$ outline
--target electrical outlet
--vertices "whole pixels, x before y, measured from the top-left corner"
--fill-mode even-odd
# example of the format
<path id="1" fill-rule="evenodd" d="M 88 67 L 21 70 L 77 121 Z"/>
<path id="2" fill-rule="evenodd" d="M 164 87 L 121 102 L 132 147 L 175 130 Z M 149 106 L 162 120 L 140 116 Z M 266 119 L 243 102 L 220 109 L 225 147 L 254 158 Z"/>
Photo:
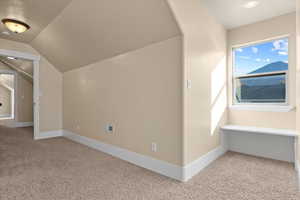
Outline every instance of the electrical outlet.
<path id="1" fill-rule="evenodd" d="M 157 152 L 157 144 L 156 143 L 152 143 L 151 145 L 151 149 L 153 152 Z"/>
<path id="2" fill-rule="evenodd" d="M 112 124 L 108 124 L 106 127 L 106 133 L 113 133 L 114 131 L 114 126 Z"/>

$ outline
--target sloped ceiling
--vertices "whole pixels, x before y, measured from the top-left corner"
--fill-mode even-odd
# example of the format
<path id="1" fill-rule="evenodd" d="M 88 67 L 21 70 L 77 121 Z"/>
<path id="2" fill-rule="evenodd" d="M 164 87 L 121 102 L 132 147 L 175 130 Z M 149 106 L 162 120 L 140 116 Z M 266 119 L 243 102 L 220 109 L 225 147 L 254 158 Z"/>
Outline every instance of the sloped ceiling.
<path id="1" fill-rule="evenodd" d="M 172 13 L 165 0 L 83 0 L 74 0 L 36 37 L 30 44 L 47 58 L 51 62 L 63 72 L 77 68 L 108 58 L 133 50 L 138 49 L 153 43 L 165 40 L 172 37 L 179 35 L 180 31 L 173 17 Z"/>
<path id="2" fill-rule="evenodd" d="M 10 65 L 14 66 L 16 71 L 22 71 L 27 74 L 31 76 L 33 76 L 33 62 L 29 60 L 22 59 L 18 59 L 12 60 L 9 59 L 4 56 L 0 56 L 0 61 L 4 61 L 4 62 L 9 64 Z"/>
<path id="3" fill-rule="evenodd" d="M 16 35 L 18 34 L 12 34 L 8 36 L 4 35 L 5 34 L 0 34 L 2 38 L 22 42 L 29 42 L 35 38 L 52 20 L 56 17 L 71 0 L 0 0 L 0 19 L 7 18 L 12 18 L 20 20 L 30 24 L 31 28 L 30 30 L 22 34 Z M 0 23 L 0 33 L 7 31 L 2 23 Z"/>
<path id="4" fill-rule="evenodd" d="M 51 62 L 56 67 L 63 72 L 84 66 L 98 61 L 141 48 L 150 44 L 168 39 L 175 36 L 180 35 L 180 31 L 169 7 L 165 0 L 46 0 L 0 0 L 0 18 L 8 17 L 18 19 L 24 21 L 29 24 L 32 28 L 28 31 L 22 34 L 12 34 L 8 36 L 0 34 L 1 38 L 24 42 L 31 45 Z M 5 30 L 2 24 L 0 26 L 0 32 Z"/>

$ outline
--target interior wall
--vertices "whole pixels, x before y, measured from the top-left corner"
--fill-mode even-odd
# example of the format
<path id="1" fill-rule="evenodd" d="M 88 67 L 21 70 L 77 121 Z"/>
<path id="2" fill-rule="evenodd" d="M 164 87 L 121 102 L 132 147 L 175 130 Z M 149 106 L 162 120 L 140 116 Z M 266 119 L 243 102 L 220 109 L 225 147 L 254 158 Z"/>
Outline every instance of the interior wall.
<path id="1" fill-rule="evenodd" d="M 16 101 L 17 109 L 17 121 L 20 122 L 33 122 L 33 83 L 26 79 L 21 75 L 18 72 L 16 77 L 17 79 L 17 87 L 16 92 L 17 96 L 15 100 Z"/>
<path id="2" fill-rule="evenodd" d="M 68 130 L 80 135 L 98 140 L 102 142 L 110 144 L 177 165 L 182 165 L 182 47 L 182 41 L 181 37 L 175 37 L 137 50 L 74 70 L 63 73 L 63 124 L 64 130 Z M 106 132 L 106 126 L 110 124 L 114 125 L 114 132 L 111 134 Z M 157 152 L 151 151 L 151 143 L 157 143 Z"/>
<path id="3" fill-rule="evenodd" d="M 296 113 L 296 131 L 297 129 L 299 136 L 300 134 L 300 109 L 299 111 L 300 105 L 300 0 L 297 0 L 297 6 L 296 25 L 296 32 L 297 32 L 296 36 L 297 40 L 296 39 L 297 48 L 297 52 L 296 59 L 297 57 L 296 66 L 296 104 L 297 108 Z M 298 151 L 298 176 L 300 176 L 299 166 L 300 160 L 300 140 L 298 137 L 298 147 L 297 145 Z"/>
<path id="4" fill-rule="evenodd" d="M 209 12 L 201 1 L 195 0 L 184 1 L 180 0 L 168 0 L 179 25 L 183 33 L 184 41 L 184 120 L 184 165 L 188 164 L 220 146 L 219 127 L 226 123 L 227 119 L 226 106 L 227 108 L 226 73 L 226 30 Z M 186 84 L 189 79 L 191 82 L 191 88 L 188 90 Z"/>
<path id="5" fill-rule="evenodd" d="M 63 129 L 62 128 L 62 73 L 60 72 L 41 55 L 40 66 L 40 75 L 39 79 L 40 83 L 40 132 L 59 130 Z M 24 52 L 29 53 L 36 55 L 39 55 L 39 53 L 33 49 L 33 48 L 26 44 L 3 39 L 0 39 L 0 43 L 1 49 L 11 50 Z"/>
<path id="6" fill-rule="evenodd" d="M 289 35 L 289 75 L 288 73 L 289 80 L 288 84 L 289 88 L 288 95 L 290 105 L 295 108 L 296 104 L 296 40 L 296 14 L 294 13 L 289 14 L 273 18 L 269 20 L 232 29 L 228 31 L 228 67 L 229 71 L 228 84 L 229 84 L 228 97 L 229 105 L 232 104 L 232 61 L 231 50 L 232 46 L 240 45 L 269 39 L 280 36 Z M 271 128 L 277 128 L 296 129 L 296 111 L 294 109 L 288 112 L 274 112 L 251 110 L 247 110 L 235 109 L 231 107 L 229 110 L 229 123 L 237 125 L 254 126 Z"/>

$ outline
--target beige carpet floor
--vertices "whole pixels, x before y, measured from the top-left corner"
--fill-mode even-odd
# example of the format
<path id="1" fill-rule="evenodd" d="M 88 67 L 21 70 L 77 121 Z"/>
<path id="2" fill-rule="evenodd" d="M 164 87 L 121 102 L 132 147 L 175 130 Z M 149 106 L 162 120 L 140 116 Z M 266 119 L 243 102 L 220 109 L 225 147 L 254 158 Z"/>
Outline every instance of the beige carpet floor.
<path id="1" fill-rule="evenodd" d="M 296 175 L 292 165 L 288 163 L 248 156 L 230 152 L 220 158 L 187 183 L 181 183 L 115 158 L 63 138 L 50 139 L 41 141 L 32 141 L 32 132 L 31 128 L 13 129 L 0 127 L 0 200 L 7 200 L 295 200 L 300 198 L 297 192 Z"/>

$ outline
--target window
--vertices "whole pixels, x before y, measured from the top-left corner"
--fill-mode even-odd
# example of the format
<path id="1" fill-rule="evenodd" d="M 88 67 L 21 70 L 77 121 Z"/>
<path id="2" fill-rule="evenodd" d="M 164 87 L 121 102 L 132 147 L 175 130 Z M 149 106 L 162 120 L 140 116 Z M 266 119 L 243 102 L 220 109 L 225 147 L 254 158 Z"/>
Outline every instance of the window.
<path id="1" fill-rule="evenodd" d="M 287 104 L 287 89 L 288 67 L 289 67 L 288 60 L 288 38 L 284 38 L 237 48 L 233 48 L 233 104 Z"/>

